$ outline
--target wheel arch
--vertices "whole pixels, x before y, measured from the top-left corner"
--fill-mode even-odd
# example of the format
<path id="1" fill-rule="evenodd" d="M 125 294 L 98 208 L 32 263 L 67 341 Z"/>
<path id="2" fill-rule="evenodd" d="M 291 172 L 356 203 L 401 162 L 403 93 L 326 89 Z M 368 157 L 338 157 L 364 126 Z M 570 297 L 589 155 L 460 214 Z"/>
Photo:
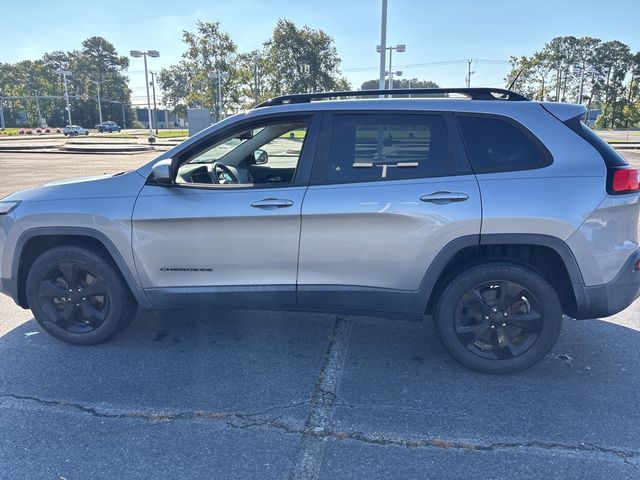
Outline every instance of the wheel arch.
<path id="1" fill-rule="evenodd" d="M 540 234 L 486 234 L 461 237 L 448 244 L 438 255 L 428 270 L 421 285 L 421 289 L 426 300 L 424 311 L 428 314 L 432 313 L 439 296 L 451 279 L 471 266 L 497 261 L 506 261 L 531 268 L 548 280 L 560 297 L 564 313 L 571 315 L 575 314 L 581 293 L 580 287 L 584 283 L 577 261 L 567 244 L 559 238 Z"/>
<path id="2" fill-rule="evenodd" d="M 148 306 L 149 302 L 142 288 L 138 285 L 132 272 L 117 248 L 105 234 L 94 229 L 81 227 L 39 227 L 24 232 L 19 238 L 16 244 L 16 250 L 18 254 L 14 256 L 12 271 L 16 272 L 17 290 L 17 304 L 24 308 L 29 308 L 25 290 L 26 280 L 29 269 L 37 257 L 45 251 L 57 246 L 69 245 L 80 246 L 97 251 L 115 266 L 116 270 L 122 277 L 129 290 L 140 306 Z"/>

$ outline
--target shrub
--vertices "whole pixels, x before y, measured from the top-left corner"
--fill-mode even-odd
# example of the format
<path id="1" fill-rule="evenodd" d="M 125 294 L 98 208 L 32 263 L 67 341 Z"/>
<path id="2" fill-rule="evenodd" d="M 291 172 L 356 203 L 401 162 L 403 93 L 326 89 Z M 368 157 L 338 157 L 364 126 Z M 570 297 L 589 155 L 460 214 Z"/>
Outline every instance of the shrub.
<path id="1" fill-rule="evenodd" d="M 32 135 L 33 134 L 33 130 L 29 129 L 28 129 L 24 132 L 28 135 Z"/>
<path id="2" fill-rule="evenodd" d="M 42 134 L 43 132 L 44 131 L 40 128 L 37 128 L 36 131 L 37 134 Z"/>
<path id="3" fill-rule="evenodd" d="M 56 133 L 60 134 L 61 132 L 62 134 L 62 130 L 58 128 L 56 129 Z"/>
<path id="4" fill-rule="evenodd" d="M 44 133 L 51 133 L 51 129 L 47 127 L 46 129 L 45 127 Z"/>
<path id="5" fill-rule="evenodd" d="M 19 129 L 18 133 L 19 135 L 23 135 L 25 134 L 25 130 L 26 129 L 23 128 Z"/>

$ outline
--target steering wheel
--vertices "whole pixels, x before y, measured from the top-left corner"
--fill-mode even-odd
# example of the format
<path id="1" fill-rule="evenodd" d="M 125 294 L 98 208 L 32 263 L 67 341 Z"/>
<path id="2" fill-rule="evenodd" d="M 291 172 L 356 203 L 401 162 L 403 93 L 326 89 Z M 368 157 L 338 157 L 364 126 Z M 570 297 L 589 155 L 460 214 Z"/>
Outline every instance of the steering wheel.
<path id="1" fill-rule="evenodd" d="M 220 184 L 219 172 L 225 174 L 229 179 L 229 183 L 234 184 L 238 184 L 240 183 L 238 178 L 230 168 L 222 163 L 218 162 L 214 162 L 209 168 L 208 166 L 209 174 L 214 184 Z"/>

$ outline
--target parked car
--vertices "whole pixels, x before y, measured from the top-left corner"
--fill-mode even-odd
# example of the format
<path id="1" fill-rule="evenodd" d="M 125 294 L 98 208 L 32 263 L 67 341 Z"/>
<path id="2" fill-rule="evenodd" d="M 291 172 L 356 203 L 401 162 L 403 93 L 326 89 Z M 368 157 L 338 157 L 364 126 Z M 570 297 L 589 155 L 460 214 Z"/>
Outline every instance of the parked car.
<path id="1" fill-rule="evenodd" d="M 580 121 L 586 111 L 582 105 L 530 101 L 510 90 L 478 89 L 413 89 L 402 94 L 469 97 L 378 99 L 384 90 L 293 95 L 275 98 L 246 113 L 223 119 L 133 172 L 59 182 L 13 194 L 0 202 L 0 288 L 24 308 L 31 308 L 39 324 L 54 337 L 73 344 L 94 344 L 112 337 L 131 321 L 137 308 L 208 305 L 217 308 L 285 309 L 371 315 L 419 320 L 432 315 L 437 332 L 450 355 L 469 368 L 490 373 L 514 372 L 533 366 L 549 353 L 559 335 L 563 314 L 578 319 L 605 317 L 625 309 L 640 293 L 640 254 L 637 229 L 640 200 L 638 171 Z M 374 98 L 316 101 L 330 97 L 365 97 Z"/>
<path id="2" fill-rule="evenodd" d="M 89 130 L 77 125 L 69 125 L 63 128 L 63 135 L 68 136 L 89 135 Z"/>
<path id="3" fill-rule="evenodd" d="M 98 123 L 95 127 L 100 133 L 104 133 L 105 132 L 109 133 L 114 132 L 120 132 L 122 128 L 115 122 L 113 121 L 106 121 L 99 124 Z"/>

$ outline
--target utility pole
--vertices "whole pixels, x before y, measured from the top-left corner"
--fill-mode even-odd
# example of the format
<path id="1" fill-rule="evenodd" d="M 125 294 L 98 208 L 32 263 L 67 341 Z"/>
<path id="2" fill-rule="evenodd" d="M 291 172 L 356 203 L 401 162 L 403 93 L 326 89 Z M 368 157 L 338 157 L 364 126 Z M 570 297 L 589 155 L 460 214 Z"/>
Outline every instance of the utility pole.
<path id="1" fill-rule="evenodd" d="M 155 72 L 150 72 L 152 79 L 153 101 L 153 107 L 154 105 L 153 111 L 154 115 L 153 122 L 155 126 L 155 131 L 157 136 L 158 135 L 157 114 L 156 100 L 155 87 Z"/>
<path id="2" fill-rule="evenodd" d="M 64 90 L 66 107 L 68 118 L 69 125 L 72 125 L 71 112 L 68 93 L 67 80 L 67 75 L 71 75 L 71 71 L 59 69 L 55 72 L 63 76 L 64 86 Z"/>
<path id="3" fill-rule="evenodd" d="M 381 30 L 380 55 L 379 89 L 385 89 L 386 55 L 386 47 L 387 13 L 387 0 L 382 0 Z"/>
<path id="4" fill-rule="evenodd" d="M 101 107 L 100 84 L 104 82 L 105 81 L 97 81 L 93 80 L 89 77 L 88 80 L 96 85 L 97 89 L 97 99 L 99 115 L 99 123 L 102 124 L 103 122 L 102 112 Z"/>

